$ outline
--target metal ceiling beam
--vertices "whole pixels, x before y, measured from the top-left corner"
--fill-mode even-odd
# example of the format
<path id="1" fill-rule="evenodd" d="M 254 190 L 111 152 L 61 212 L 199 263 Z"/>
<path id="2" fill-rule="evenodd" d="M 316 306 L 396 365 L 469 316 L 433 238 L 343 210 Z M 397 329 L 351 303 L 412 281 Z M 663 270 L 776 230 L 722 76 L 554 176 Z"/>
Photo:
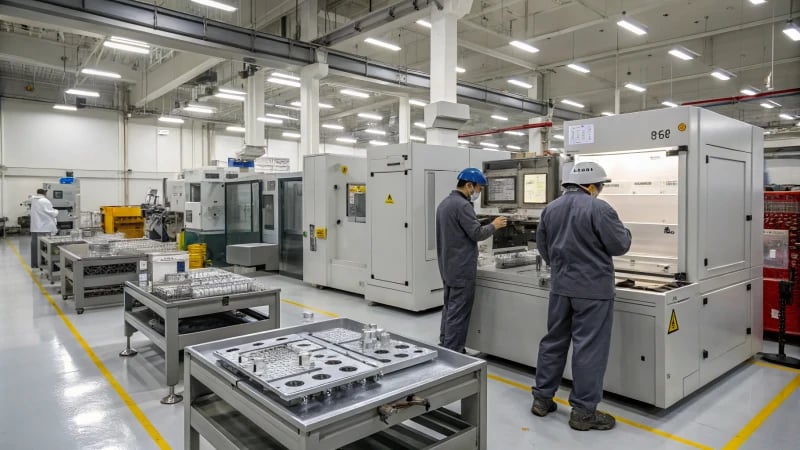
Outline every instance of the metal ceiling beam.
<path id="1" fill-rule="evenodd" d="M 144 107 L 147 103 L 157 99 L 224 61 L 224 59 L 197 54 L 184 52 L 178 54 L 171 59 L 159 65 L 142 80 L 133 87 L 131 95 L 131 104 L 137 107 Z"/>
<path id="2" fill-rule="evenodd" d="M 376 82 L 430 90 L 429 74 L 377 63 L 344 52 L 322 49 L 317 45 L 279 37 L 208 20 L 199 17 L 167 10 L 148 4 L 122 0 L 0 0 L 0 15 L 16 17 L 43 19 L 61 24 L 92 26 L 97 31 L 107 34 L 116 33 L 130 38 L 144 40 L 154 45 L 223 58 L 253 58 L 257 64 L 277 68 L 290 67 L 297 68 L 316 62 L 326 62 L 332 71 L 355 77 L 366 77 Z M 546 103 L 517 95 L 463 82 L 458 84 L 457 91 L 459 99 L 493 105 L 535 115 L 545 115 L 547 111 Z M 560 118 L 569 120 L 583 117 L 585 115 L 559 110 Z"/>

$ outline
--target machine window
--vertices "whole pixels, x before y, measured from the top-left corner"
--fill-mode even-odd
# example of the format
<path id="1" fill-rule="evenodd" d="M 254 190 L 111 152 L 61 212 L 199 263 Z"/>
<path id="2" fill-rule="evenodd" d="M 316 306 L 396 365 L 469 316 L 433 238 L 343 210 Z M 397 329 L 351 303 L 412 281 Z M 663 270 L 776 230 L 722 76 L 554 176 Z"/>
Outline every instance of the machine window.
<path id="1" fill-rule="evenodd" d="M 512 176 L 510 177 L 495 177 L 487 179 L 488 183 L 486 189 L 487 199 L 487 203 L 512 203 L 516 202 L 516 178 Z"/>
<path id="2" fill-rule="evenodd" d="M 543 204 L 547 203 L 547 188 L 548 174 L 525 174 L 523 177 L 524 190 L 523 199 L 523 203 L 532 204 Z"/>

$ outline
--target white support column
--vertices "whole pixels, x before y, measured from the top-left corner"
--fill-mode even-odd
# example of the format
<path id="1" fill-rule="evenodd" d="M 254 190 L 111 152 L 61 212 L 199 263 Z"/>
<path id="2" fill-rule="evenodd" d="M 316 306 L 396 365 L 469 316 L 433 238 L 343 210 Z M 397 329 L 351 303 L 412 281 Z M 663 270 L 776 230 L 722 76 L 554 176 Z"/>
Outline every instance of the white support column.
<path id="1" fill-rule="evenodd" d="M 614 114 L 620 114 L 621 110 L 621 89 L 617 87 L 614 92 L 614 111 L 613 109 Z"/>
<path id="2" fill-rule="evenodd" d="M 544 151 L 544 145 L 542 141 L 542 133 L 543 129 L 539 128 L 535 128 L 533 129 L 529 129 L 529 142 L 528 151 L 533 153 L 537 156 L 543 155 Z M 535 76 L 529 81 L 532 86 L 528 91 L 528 97 L 535 100 L 540 100 L 542 96 L 542 80 L 540 76 Z M 547 119 L 545 117 L 534 117 L 529 119 L 528 123 L 530 124 L 539 123 Z"/>
<path id="3" fill-rule="evenodd" d="M 454 69 L 457 64 L 457 52 L 458 48 L 457 21 L 471 10 L 472 0 L 444 0 L 442 11 L 435 6 L 431 6 L 430 61 L 430 103 L 425 110 L 425 122 L 428 127 L 427 134 L 427 144 L 456 147 L 458 138 L 458 128 L 469 119 L 469 110 L 467 105 L 457 105 L 457 74 Z"/>
<path id="4" fill-rule="evenodd" d="M 264 124 L 257 119 L 264 115 L 264 103 L 265 75 L 263 70 L 259 70 L 247 78 L 247 93 L 245 103 L 244 117 L 245 137 L 244 143 L 246 147 L 265 147 L 265 139 Z"/>
<path id="5" fill-rule="evenodd" d="M 314 63 L 302 68 L 300 72 L 301 83 L 300 94 L 300 130 L 299 161 L 298 166 L 302 171 L 303 163 L 303 157 L 306 155 L 320 153 L 319 99 L 319 92 L 320 80 L 328 75 L 328 65 L 323 63 Z"/>
<path id="6" fill-rule="evenodd" d="M 300 41 L 309 42 L 319 37 L 318 28 L 318 0 L 304 0 L 300 3 L 298 15 L 300 22 Z"/>
<path id="7" fill-rule="evenodd" d="M 399 99 L 399 104 L 398 137 L 398 142 L 402 144 L 410 142 L 411 122 L 411 109 L 408 97 L 401 96 Z"/>

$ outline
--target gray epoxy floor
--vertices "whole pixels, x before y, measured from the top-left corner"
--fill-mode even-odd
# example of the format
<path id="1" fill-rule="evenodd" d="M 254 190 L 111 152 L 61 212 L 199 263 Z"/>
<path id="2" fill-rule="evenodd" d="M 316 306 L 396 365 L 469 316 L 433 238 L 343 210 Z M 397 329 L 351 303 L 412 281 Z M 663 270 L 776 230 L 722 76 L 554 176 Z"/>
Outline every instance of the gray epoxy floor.
<path id="1" fill-rule="evenodd" d="M 160 448 L 116 392 L 33 281 L 9 245 L 0 241 L 0 449 L 151 449 Z M 743 443 L 731 440 L 800 373 L 746 362 L 703 391 L 667 411 L 654 410 L 616 398 L 607 398 L 602 407 L 621 419 L 615 431 L 576 433 L 567 426 L 568 409 L 561 404 L 557 413 L 540 420 L 529 413 L 532 369 L 490 358 L 488 392 L 490 449 L 563 449 L 586 448 L 609 449 L 632 448 L 665 449 L 705 448 L 792 449 L 800 448 L 800 391 L 795 390 Z M 183 404 L 164 406 L 158 400 L 165 395 L 162 353 L 138 333 L 132 343 L 140 352 L 136 358 L 123 359 L 117 355 L 124 347 L 121 306 L 88 311 L 76 316 L 72 302 L 63 302 L 55 286 L 44 286 L 94 353 L 172 449 L 183 448 Z M 282 325 L 300 324 L 303 308 L 290 302 L 366 322 L 373 322 L 395 332 L 433 343 L 438 339 L 439 312 L 414 314 L 391 308 L 367 305 L 363 298 L 328 290 L 317 290 L 297 280 L 273 275 L 261 279 L 283 290 Z M 27 237 L 8 240 L 27 255 Z M 568 398 L 568 387 L 562 387 L 559 398 Z M 774 343 L 767 343 L 766 350 L 774 350 Z M 326 317 L 319 310 L 316 318 Z M 796 347 L 789 351 L 800 354 Z"/>

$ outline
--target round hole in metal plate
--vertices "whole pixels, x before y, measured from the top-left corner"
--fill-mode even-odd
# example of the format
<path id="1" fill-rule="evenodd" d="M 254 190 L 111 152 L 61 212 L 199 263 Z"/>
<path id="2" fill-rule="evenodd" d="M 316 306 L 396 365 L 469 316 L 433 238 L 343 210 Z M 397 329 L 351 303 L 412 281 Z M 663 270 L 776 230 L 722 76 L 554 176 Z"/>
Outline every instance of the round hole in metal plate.
<path id="1" fill-rule="evenodd" d="M 335 355 L 329 355 L 328 358 L 334 358 L 337 356 Z"/>
<path id="2" fill-rule="evenodd" d="M 400 353 L 393 355 L 398 358 L 404 358 L 408 357 L 408 354 L 403 353 Z"/>
<path id="3" fill-rule="evenodd" d="M 257 342 L 252 344 L 254 346 L 261 346 L 265 344 L 262 342 Z"/>
<path id="4" fill-rule="evenodd" d="M 409 348 L 409 346 L 404 344 L 400 344 L 395 346 L 396 349 L 405 349 Z"/>
<path id="5" fill-rule="evenodd" d="M 284 341 L 288 339 L 287 337 L 279 337 L 281 338 L 277 338 L 276 341 Z"/>
<path id="6" fill-rule="evenodd" d="M 381 349 L 379 350 L 375 350 L 375 353 L 378 354 L 384 354 L 389 353 L 388 350 L 385 350 Z"/>
<path id="7" fill-rule="evenodd" d="M 326 355 L 320 354 L 318 354 L 313 356 L 316 358 L 322 358 Z"/>
<path id="8" fill-rule="evenodd" d="M 352 366 L 346 366 L 342 367 L 338 370 L 345 372 L 353 372 L 357 370 L 357 368 Z"/>
<path id="9" fill-rule="evenodd" d="M 389 359 L 379 359 L 379 361 L 383 363 L 388 363 L 392 361 Z"/>
<path id="10" fill-rule="evenodd" d="M 340 360 L 331 359 L 331 360 L 326 361 L 325 364 L 330 365 L 338 365 L 342 363 Z"/>
<path id="11" fill-rule="evenodd" d="M 307 347 L 311 345 L 308 343 L 301 343 L 297 345 L 300 347 Z"/>
<path id="12" fill-rule="evenodd" d="M 285 385 L 291 387 L 297 387 L 301 386 L 305 384 L 303 381 L 299 380 L 291 380 L 287 382 L 286 381 Z"/>
<path id="13" fill-rule="evenodd" d="M 413 352 L 415 353 L 423 353 L 423 351 L 424 350 L 418 349 Z"/>
<path id="14" fill-rule="evenodd" d="M 323 380 L 331 378 L 331 375 L 323 373 L 319 374 L 317 374 L 312 376 L 313 379 L 316 380 Z"/>
<path id="15" fill-rule="evenodd" d="M 240 349 L 238 348 L 232 348 L 225 351 L 228 352 L 232 352 L 237 351 Z"/>

